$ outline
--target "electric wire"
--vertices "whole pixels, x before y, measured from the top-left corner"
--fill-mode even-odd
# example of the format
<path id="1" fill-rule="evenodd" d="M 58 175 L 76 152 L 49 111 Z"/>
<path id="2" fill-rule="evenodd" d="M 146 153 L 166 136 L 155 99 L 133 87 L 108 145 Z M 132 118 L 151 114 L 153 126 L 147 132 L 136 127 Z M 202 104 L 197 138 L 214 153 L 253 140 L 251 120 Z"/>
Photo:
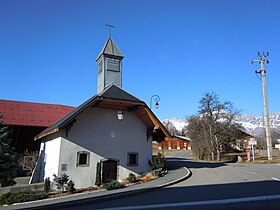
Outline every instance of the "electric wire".
<path id="1" fill-rule="evenodd" d="M 238 70 L 236 71 L 237 73 L 235 77 L 227 84 L 229 84 L 225 89 L 225 94 L 231 98 L 235 98 L 237 96 L 241 94 L 244 94 L 244 91 L 245 89 L 253 79 L 252 74 L 252 66 L 248 61 L 243 68 L 239 68 L 242 69 L 238 71 Z"/>

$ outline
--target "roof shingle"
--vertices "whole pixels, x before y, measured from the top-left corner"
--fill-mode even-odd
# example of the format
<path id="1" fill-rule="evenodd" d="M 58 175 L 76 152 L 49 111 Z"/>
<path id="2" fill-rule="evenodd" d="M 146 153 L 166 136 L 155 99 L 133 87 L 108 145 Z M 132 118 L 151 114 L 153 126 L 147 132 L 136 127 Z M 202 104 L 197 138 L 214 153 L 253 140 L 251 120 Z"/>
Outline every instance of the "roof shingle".
<path id="1" fill-rule="evenodd" d="M 3 115 L 3 120 L 5 124 L 10 125 L 31 126 L 35 126 L 48 127 L 59 119 L 67 114 L 73 110 L 74 110 L 74 107 L 61 105 L 48 104 L 29 102 L 25 102 L 6 100 L 0 100 L 0 115 Z"/>

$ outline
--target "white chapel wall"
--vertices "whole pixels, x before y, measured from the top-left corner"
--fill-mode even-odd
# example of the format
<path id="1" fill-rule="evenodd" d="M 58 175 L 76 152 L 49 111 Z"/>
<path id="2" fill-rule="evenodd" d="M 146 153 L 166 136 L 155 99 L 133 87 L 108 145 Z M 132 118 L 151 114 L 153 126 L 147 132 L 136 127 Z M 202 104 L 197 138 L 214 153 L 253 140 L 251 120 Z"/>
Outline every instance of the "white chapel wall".
<path id="1" fill-rule="evenodd" d="M 59 157 L 60 153 L 61 139 L 61 137 L 58 137 L 54 139 L 45 143 L 45 155 L 44 159 L 45 163 L 44 174 L 45 174 L 44 178 L 45 178 L 49 177 L 52 181 L 53 177 L 53 174 L 58 174 Z"/>
<path id="2" fill-rule="evenodd" d="M 96 173 L 96 165 L 99 160 L 114 159 L 119 161 L 118 172 L 118 179 L 126 178 L 130 172 L 140 174 L 150 170 L 149 161 L 152 157 L 152 148 L 151 139 L 147 142 L 146 127 L 133 112 L 124 112 L 124 118 L 121 122 L 117 118 L 117 110 L 113 110 L 97 108 L 90 108 L 86 110 L 76 118 L 76 122 L 71 128 L 67 137 L 62 138 L 59 173 L 62 173 L 61 168 L 61 164 L 67 164 L 67 171 L 65 171 L 76 184 L 76 187 L 84 187 L 94 185 Z M 88 151 L 90 154 L 90 160 L 89 167 L 77 167 L 77 151 Z M 138 166 L 134 167 L 127 166 L 127 152 L 134 152 L 138 153 Z"/>

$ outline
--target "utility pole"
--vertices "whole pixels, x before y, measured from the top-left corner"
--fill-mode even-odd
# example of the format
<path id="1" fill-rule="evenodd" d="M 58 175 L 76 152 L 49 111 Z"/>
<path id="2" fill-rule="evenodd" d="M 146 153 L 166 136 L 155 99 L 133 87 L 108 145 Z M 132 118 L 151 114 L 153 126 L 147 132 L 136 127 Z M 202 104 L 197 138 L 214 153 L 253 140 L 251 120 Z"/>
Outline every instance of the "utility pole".
<path id="1" fill-rule="evenodd" d="M 264 67 L 265 62 L 266 63 L 268 64 L 269 62 L 270 61 L 265 58 L 269 57 L 269 53 L 267 51 L 266 56 L 263 51 L 262 54 L 259 51 L 258 54 L 259 60 L 255 60 L 251 62 L 258 62 L 261 66 L 261 70 L 259 71 L 255 71 L 256 74 L 261 74 L 262 78 L 262 84 L 263 94 L 264 106 L 265 120 L 265 124 L 266 136 L 267 146 L 268 160 L 272 160 L 272 144 L 270 126 L 270 119 L 268 105 L 267 93 L 266 86 L 266 71 Z"/>

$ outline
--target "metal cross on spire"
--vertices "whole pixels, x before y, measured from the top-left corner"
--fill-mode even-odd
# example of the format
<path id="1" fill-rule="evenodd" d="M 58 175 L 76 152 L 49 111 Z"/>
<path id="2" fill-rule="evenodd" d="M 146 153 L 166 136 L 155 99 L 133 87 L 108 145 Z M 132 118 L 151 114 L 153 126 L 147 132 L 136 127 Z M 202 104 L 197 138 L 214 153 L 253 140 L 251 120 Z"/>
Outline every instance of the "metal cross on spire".
<path id="1" fill-rule="evenodd" d="M 112 25 L 110 20 L 110 24 L 105 24 L 105 27 L 106 25 L 109 29 L 109 37 L 111 37 L 111 29 L 116 27 Z"/>

